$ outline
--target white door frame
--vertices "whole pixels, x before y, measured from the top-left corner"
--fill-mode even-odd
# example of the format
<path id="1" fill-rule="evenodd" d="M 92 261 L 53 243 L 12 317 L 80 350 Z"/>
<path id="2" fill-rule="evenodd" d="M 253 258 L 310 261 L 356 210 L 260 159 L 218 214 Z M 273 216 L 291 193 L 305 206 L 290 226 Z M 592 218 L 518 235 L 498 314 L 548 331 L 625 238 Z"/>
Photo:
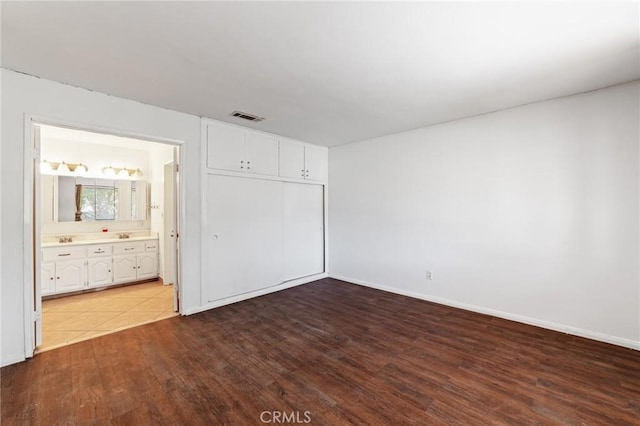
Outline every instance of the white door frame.
<path id="1" fill-rule="evenodd" d="M 36 304 L 36 291 L 35 286 L 39 284 L 41 252 L 35 243 L 41 241 L 41 227 L 40 220 L 35 217 L 40 203 L 34 196 L 35 185 L 39 180 L 40 173 L 39 164 L 35 166 L 35 160 L 40 158 L 39 146 L 33 147 L 34 137 L 33 128 L 34 124 L 43 125 L 48 125 L 136 139 L 179 147 L 178 163 L 184 157 L 185 141 L 125 131 L 83 123 L 67 121 L 30 114 L 25 114 L 23 142 L 24 148 L 23 158 L 24 162 L 23 225 L 24 251 L 23 255 L 24 325 L 24 336 L 25 358 L 32 358 L 35 350 L 35 338 L 34 315 L 41 315 Z M 184 179 L 180 179 L 178 186 L 178 212 L 177 221 L 179 226 L 184 223 L 186 211 L 183 194 L 185 194 Z M 182 281 L 181 255 L 183 247 L 182 238 L 178 238 L 178 245 L 176 277 L 179 299 L 184 300 Z M 181 315 L 184 308 L 180 305 Z"/>

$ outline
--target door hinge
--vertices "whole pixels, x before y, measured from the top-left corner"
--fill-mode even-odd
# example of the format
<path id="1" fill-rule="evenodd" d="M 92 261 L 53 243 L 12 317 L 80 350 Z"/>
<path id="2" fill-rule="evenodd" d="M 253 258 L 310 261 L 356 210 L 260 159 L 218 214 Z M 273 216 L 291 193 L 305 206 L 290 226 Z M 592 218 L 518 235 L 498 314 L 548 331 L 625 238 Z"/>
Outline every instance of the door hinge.
<path id="1" fill-rule="evenodd" d="M 36 310 L 36 311 L 33 312 L 33 320 L 34 322 L 41 321 L 42 318 L 41 311 Z"/>
<path id="2" fill-rule="evenodd" d="M 179 173 L 179 164 L 177 164 L 176 163 L 175 168 L 176 173 Z"/>

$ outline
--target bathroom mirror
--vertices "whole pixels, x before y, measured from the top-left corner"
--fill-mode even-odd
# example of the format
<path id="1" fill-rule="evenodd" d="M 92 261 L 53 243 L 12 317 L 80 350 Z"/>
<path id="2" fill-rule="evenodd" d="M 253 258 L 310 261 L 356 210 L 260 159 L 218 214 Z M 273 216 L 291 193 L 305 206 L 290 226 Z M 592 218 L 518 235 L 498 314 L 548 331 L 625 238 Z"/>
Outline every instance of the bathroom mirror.
<path id="1" fill-rule="evenodd" d="M 142 220 L 147 220 L 148 192 L 148 186 L 146 181 L 132 181 L 128 180 L 42 175 L 42 196 L 43 218 L 44 222 L 96 222 Z"/>

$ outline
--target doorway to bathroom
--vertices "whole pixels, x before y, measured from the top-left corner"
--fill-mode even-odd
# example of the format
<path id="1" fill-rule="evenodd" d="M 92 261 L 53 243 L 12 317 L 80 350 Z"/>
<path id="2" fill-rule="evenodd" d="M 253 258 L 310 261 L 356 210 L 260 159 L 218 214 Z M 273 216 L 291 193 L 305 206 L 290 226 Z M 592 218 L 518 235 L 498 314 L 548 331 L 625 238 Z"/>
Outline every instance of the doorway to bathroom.
<path id="1" fill-rule="evenodd" d="M 180 146 L 170 142 L 150 140 L 55 125 L 33 123 L 31 129 L 35 154 L 33 165 L 33 291 L 33 345 L 36 353 L 177 315 L 179 311 L 179 210 L 180 202 L 179 179 Z"/>

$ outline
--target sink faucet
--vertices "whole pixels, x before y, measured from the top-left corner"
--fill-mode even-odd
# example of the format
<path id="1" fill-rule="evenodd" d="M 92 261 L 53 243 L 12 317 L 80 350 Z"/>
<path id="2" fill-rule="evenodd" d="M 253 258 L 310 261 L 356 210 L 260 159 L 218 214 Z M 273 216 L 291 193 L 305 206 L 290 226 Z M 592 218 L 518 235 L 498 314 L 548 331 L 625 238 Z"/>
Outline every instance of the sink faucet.
<path id="1" fill-rule="evenodd" d="M 69 243 L 73 242 L 73 236 L 60 236 L 59 239 L 59 243 Z"/>
<path id="2" fill-rule="evenodd" d="M 130 238 L 131 233 L 119 233 L 118 236 L 119 239 L 126 239 Z"/>

